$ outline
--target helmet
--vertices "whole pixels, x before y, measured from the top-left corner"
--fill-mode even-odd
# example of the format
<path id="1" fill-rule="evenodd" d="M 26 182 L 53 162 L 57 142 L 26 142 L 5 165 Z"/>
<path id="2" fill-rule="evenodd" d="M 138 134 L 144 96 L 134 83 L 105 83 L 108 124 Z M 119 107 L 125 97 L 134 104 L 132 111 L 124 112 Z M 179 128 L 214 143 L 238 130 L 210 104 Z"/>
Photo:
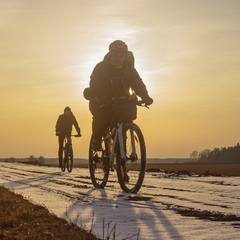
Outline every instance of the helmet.
<path id="1" fill-rule="evenodd" d="M 127 52 L 128 50 L 128 46 L 125 44 L 126 43 L 120 40 L 116 40 L 110 44 L 109 47 L 109 51 L 114 50 Z"/>
<path id="2" fill-rule="evenodd" d="M 67 106 L 64 110 L 64 112 L 70 111 L 71 113 L 71 108 Z"/>

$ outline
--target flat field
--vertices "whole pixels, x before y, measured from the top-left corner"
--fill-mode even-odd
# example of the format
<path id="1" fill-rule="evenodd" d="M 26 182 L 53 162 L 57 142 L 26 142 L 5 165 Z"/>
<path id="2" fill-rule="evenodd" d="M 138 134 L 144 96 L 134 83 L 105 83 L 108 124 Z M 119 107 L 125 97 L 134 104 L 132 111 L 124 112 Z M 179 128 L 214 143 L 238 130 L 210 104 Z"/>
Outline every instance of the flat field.
<path id="1" fill-rule="evenodd" d="M 171 163 L 167 164 L 166 163 L 162 164 L 149 164 L 147 165 L 147 169 L 161 169 L 165 171 L 180 172 L 191 172 L 196 174 L 207 175 L 216 175 L 235 176 L 240 176 L 240 164 L 214 164 L 208 163 L 210 164 L 204 163 L 174 163 L 176 164 Z"/>

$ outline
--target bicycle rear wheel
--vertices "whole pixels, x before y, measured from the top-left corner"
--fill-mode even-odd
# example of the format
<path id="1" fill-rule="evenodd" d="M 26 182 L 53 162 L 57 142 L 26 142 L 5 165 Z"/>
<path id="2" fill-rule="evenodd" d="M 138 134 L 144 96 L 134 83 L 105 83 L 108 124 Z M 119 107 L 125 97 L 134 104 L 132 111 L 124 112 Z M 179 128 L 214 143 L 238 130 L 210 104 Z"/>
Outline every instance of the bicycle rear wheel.
<path id="1" fill-rule="evenodd" d="M 69 147 L 67 151 L 67 168 L 68 172 L 71 172 L 72 171 L 73 163 L 73 148 L 71 147 Z"/>
<path id="2" fill-rule="evenodd" d="M 121 160 L 119 145 L 118 143 L 117 156 L 117 174 L 119 183 L 123 191 L 130 193 L 137 193 L 141 187 L 144 179 L 145 174 L 146 162 L 146 150 L 144 138 L 142 133 L 139 127 L 134 123 L 128 123 L 123 126 L 123 142 L 124 146 L 125 158 Z"/>
<path id="3" fill-rule="evenodd" d="M 95 188 L 101 188 L 103 189 L 106 185 L 108 180 L 109 174 L 109 159 L 106 154 L 107 151 L 105 150 L 107 149 L 105 143 L 102 144 L 102 150 L 100 151 L 94 151 L 92 148 L 93 143 L 92 145 L 93 138 L 91 137 L 89 149 L 89 167 L 90 175 L 92 183 Z"/>

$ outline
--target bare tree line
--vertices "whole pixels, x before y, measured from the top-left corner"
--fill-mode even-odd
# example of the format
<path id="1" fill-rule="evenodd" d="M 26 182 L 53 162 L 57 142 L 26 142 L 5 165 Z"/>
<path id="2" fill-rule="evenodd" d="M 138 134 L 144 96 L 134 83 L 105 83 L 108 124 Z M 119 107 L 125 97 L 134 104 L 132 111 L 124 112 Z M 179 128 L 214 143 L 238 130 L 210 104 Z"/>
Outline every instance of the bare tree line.
<path id="1" fill-rule="evenodd" d="M 190 158 L 201 162 L 210 163 L 240 163 L 240 146 L 238 142 L 236 146 L 229 147 L 215 148 L 213 150 L 205 149 L 199 152 L 195 150 L 190 154 Z"/>

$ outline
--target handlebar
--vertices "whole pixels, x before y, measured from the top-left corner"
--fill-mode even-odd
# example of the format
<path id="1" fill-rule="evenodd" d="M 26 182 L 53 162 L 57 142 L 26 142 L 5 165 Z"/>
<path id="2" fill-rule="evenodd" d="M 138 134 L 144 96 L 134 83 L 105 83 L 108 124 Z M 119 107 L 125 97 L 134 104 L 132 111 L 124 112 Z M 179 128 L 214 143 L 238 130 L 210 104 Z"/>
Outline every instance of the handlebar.
<path id="1" fill-rule="evenodd" d="M 80 135 L 76 134 L 70 136 L 78 137 L 81 137 L 81 133 Z"/>
<path id="2" fill-rule="evenodd" d="M 65 135 L 66 138 L 67 136 L 74 137 L 81 137 L 83 135 L 79 134 L 81 135 L 76 134 L 72 135 L 73 134 L 69 135 Z M 56 133 L 56 136 L 59 136 L 59 133 Z"/>
<path id="3" fill-rule="evenodd" d="M 148 106 L 144 101 L 140 100 L 134 101 L 135 100 L 131 100 L 125 99 L 127 100 L 121 100 L 114 103 L 119 104 L 124 103 L 122 104 L 127 103 L 135 103 L 137 106 L 149 108 L 149 104 Z"/>
<path id="4" fill-rule="evenodd" d="M 136 105 L 143 107 L 145 107 L 149 109 L 149 105 L 148 105 L 144 102 L 142 100 L 138 100 L 137 102 L 136 100 Z"/>

